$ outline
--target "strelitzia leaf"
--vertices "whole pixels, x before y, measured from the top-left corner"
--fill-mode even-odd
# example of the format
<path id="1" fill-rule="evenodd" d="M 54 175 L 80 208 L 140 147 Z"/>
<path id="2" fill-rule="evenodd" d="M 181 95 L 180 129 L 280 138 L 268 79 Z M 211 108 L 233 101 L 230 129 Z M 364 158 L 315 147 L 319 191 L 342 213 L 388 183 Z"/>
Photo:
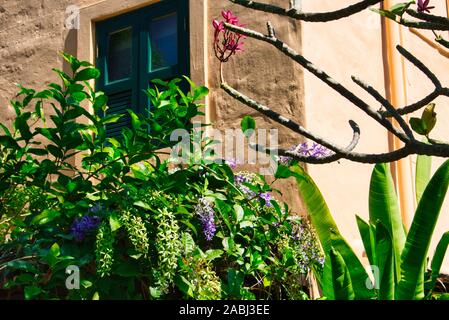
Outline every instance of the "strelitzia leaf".
<path id="1" fill-rule="evenodd" d="M 377 223 L 379 220 L 385 227 L 391 236 L 396 266 L 396 278 L 399 279 L 400 275 L 400 264 L 402 251 L 405 244 L 406 236 L 397 198 L 392 177 L 387 164 L 377 164 L 372 172 L 369 195 L 369 209 L 370 219 L 373 223 Z"/>
<path id="2" fill-rule="evenodd" d="M 297 174 L 296 179 L 299 191 L 306 207 L 312 223 L 315 227 L 324 252 L 330 253 L 331 247 L 335 246 L 342 256 L 349 270 L 356 299 L 371 299 L 374 295 L 373 290 L 368 289 L 366 283 L 369 278 L 368 275 L 352 249 L 341 235 L 335 222 L 331 215 L 328 207 L 319 189 L 308 174 L 300 166 L 296 165 L 291 167 L 291 171 Z M 323 285 L 323 293 L 327 298 L 332 299 L 334 294 L 332 287 L 330 264 L 325 264 L 322 281 Z"/>
<path id="3" fill-rule="evenodd" d="M 332 267 L 332 282 L 334 290 L 334 300 L 355 300 L 354 288 L 353 290 L 351 279 L 348 268 L 345 263 L 345 261 L 338 251 L 332 247 L 329 254 L 330 258 L 330 263 Z"/>
<path id="4" fill-rule="evenodd" d="M 449 245 L 449 232 L 446 232 L 442 237 L 439 242 L 436 248 L 431 264 L 432 273 L 431 284 L 429 290 L 433 290 L 435 286 L 437 278 L 439 277 L 441 268 L 442 265 Z"/>
<path id="5" fill-rule="evenodd" d="M 422 299 L 424 295 L 423 283 L 421 282 L 432 235 L 434 231 L 449 184 L 449 160 L 447 160 L 435 173 L 426 188 L 418 205 L 405 245 L 402 255 L 401 270 L 401 279 L 398 286 L 397 299 Z"/>
<path id="6" fill-rule="evenodd" d="M 432 160 L 430 156 L 418 155 L 416 163 L 415 186 L 415 190 L 417 202 L 419 202 L 424 191 L 430 179 L 431 175 L 431 166 Z M 428 139 L 424 137 L 422 142 L 428 143 Z"/>
<path id="7" fill-rule="evenodd" d="M 394 256 L 392 240 L 390 236 L 389 231 L 379 222 L 376 226 L 376 252 L 377 262 L 379 270 L 379 291 L 378 298 L 381 300 L 394 300 L 395 296 L 395 281 L 394 260 Z"/>
<path id="8" fill-rule="evenodd" d="M 370 263 L 370 265 L 375 265 L 375 255 L 374 257 L 375 252 L 373 252 L 374 248 L 374 238 L 375 238 L 370 225 L 361 218 L 358 216 L 356 216 L 357 223 L 358 227 L 364 246 L 367 257 Z"/>

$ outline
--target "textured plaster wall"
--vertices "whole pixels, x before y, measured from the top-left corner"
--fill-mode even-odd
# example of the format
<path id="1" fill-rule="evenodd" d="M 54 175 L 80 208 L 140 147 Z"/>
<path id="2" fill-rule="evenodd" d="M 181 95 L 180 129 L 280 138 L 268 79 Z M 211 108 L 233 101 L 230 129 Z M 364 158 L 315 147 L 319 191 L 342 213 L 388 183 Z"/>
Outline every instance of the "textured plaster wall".
<path id="1" fill-rule="evenodd" d="M 236 55 L 224 65 L 224 78 L 227 83 L 243 93 L 300 123 L 304 124 L 304 118 L 303 97 L 304 93 L 303 82 L 303 72 L 294 62 L 266 43 L 249 38 L 244 40 L 244 52 Z M 253 116 L 257 123 L 257 128 L 279 128 L 279 141 L 285 148 L 299 142 L 297 135 L 269 120 L 265 120 L 261 115 L 230 97 L 219 88 L 219 63 L 212 50 L 209 50 L 209 71 L 208 78 L 211 94 L 209 99 L 210 115 L 215 128 L 222 130 L 236 128 L 240 128 L 241 116 L 248 115 Z M 221 10 L 232 10 L 246 26 L 259 32 L 266 33 L 266 22 L 271 21 L 276 30 L 276 35 L 290 43 L 296 50 L 301 51 L 301 30 L 300 23 L 294 20 L 254 11 L 232 4 L 228 1 L 222 0 L 218 1 L 209 1 L 208 19 L 209 23 L 215 18 L 221 18 Z M 285 181 L 274 184 L 283 191 L 283 197 L 298 213 L 304 213 L 293 181 Z M 283 0 L 271 0 L 266 2 L 283 6 L 287 2 Z M 209 38 L 213 40 L 213 30 L 209 27 Z M 250 168 L 248 165 L 243 168 Z"/>
<path id="2" fill-rule="evenodd" d="M 17 89 L 14 83 L 19 83 L 25 86 L 41 89 L 51 82 L 58 80 L 57 76 L 52 72 L 50 68 L 62 68 L 62 60 L 57 53 L 66 47 L 69 49 L 74 46 L 73 37 L 64 27 L 66 7 L 70 4 L 83 5 L 86 1 L 75 1 L 63 0 L 59 1 L 45 0 L 21 0 L 17 1 L 7 0 L 0 0 L 0 119 L 1 123 L 9 122 L 14 113 L 8 102 L 16 93 Z"/>

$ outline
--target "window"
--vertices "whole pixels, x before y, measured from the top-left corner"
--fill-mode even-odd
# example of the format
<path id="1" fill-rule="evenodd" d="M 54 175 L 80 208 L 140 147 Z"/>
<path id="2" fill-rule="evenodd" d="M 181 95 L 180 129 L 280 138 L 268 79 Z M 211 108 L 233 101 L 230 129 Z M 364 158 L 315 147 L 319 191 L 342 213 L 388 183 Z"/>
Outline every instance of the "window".
<path id="1" fill-rule="evenodd" d="M 189 75 L 188 20 L 188 0 L 164 0 L 153 5 L 97 23 L 96 32 L 98 49 L 97 66 L 101 71 L 101 75 L 96 84 L 98 90 L 104 91 L 109 97 L 109 114 L 127 114 L 126 109 L 132 109 L 137 113 L 142 113 L 149 107 L 149 102 L 143 90 L 149 87 L 151 79 L 169 80 L 184 75 Z M 122 128 L 130 124 L 130 116 L 123 116 L 119 122 L 107 126 L 107 136 L 115 136 L 119 134 Z"/>

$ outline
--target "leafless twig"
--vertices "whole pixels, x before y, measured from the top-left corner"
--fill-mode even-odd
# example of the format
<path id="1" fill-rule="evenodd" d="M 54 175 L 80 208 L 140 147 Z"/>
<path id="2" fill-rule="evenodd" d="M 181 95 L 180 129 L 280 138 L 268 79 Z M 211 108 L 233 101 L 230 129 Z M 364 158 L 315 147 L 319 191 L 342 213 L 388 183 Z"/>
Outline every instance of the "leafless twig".
<path id="1" fill-rule="evenodd" d="M 350 121 L 350 125 L 353 131 L 353 137 L 348 147 L 342 147 L 315 133 L 240 92 L 222 80 L 221 87 L 231 96 L 276 122 L 305 137 L 329 149 L 332 153 L 328 156 L 318 157 L 304 156 L 293 150 L 278 149 L 274 150 L 278 155 L 290 157 L 301 162 L 316 164 L 328 163 L 344 159 L 362 163 L 369 163 L 392 162 L 413 154 L 445 157 L 449 157 L 449 144 L 436 142 L 429 144 L 417 141 L 410 127 L 402 116 L 418 110 L 424 107 L 440 96 L 449 96 L 449 88 L 443 86 L 435 74 L 418 58 L 401 46 L 396 46 L 399 53 L 425 75 L 435 87 L 433 91 L 418 101 L 412 104 L 396 108 L 373 87 L 352 75 L 352 80 L 375 99 L 385 110 L 376 110 L 355 94 L 277 37 L 273 25 L 268 21 L 266 35 L 251 29 L 226 23 L 225 28 L 238 34 L 268 43 L 290 58 L 360 109 L 403 142 L 404 146 L 396 150 L 383 153 L 359 153 L 354 151 L 360 139 L 360 128 L 354 121 Z M 325 22 L 342 18 L 352 15 L 382 1 L 377 0 L 363 1 L 336 11 L 321 13 L 308 13 L 300 12 L 291 6 L 288 10 L 274 5 L 254 1 L 242 0 L 229 0 L 232 2 L 256 10 L 277 14 L 304 21 L 313 22 Z M 406 10 L 409 15 L 420 20 L 416 21 L 409 21 L 401 16 L 397 22 L 407 26 L 435 30 L 449 30 L 449 19 L 411 10 Z M 251 147 L 263 152 L 273 152 L 273 150 L 257 144 L 251 144 Z M 400 126 L 399 129 L 390 122 L 392 116 Z"/>

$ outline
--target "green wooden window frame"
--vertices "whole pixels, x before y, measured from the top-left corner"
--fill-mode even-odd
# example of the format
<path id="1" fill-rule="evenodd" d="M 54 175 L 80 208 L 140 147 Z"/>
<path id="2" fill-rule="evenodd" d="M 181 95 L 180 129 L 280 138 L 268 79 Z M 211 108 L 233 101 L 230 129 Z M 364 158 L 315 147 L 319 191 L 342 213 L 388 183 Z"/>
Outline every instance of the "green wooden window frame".
<path id="1" fill-rule="evenodd" d="M 137 113 L 143 113 L 149 106 L 148 98 L 143 91 L 149 87 L 151 79 L 169 80 L 183 75 L 190 76 L 189 63 L 188 11 L 188 0 L 164 0 L 155 4 L 96 23 L 97 54 L 96 65 L 102 74 L 96 83 L 96 89 L 105 92 L 109 98 L 110 113 L 127 114 L 126 109 L 131 109 Z M 162 30 L 151 30 L 151 21 L 174 14 L 176 14 L 177 28 L 177 64 L 151 71 L 151 37 Z M 131 43 L 131 72 L 130 77 L 117 80 L 112 82 L 108 81 L 108 55 L 109 35 L 129 28 L 132 30 Z M 123 127 L 129 126 L 130 120 L 126 115 L 116 124 L 108 125 L 107 132 L 109 136 L 118 135 Z"/>

